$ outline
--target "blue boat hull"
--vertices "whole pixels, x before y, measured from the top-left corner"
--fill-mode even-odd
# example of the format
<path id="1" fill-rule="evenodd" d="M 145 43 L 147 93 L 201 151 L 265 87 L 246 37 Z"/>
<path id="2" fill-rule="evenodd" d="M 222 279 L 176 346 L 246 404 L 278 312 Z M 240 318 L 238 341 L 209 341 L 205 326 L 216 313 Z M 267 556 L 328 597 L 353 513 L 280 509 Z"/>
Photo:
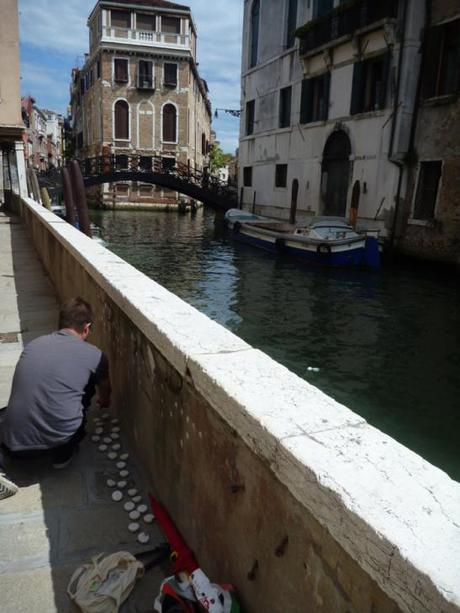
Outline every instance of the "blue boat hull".
<path id="1" fill-rule="evenodd" d="M 328 250 L 325 248 L 315 251 L 284 244 L 286 243 L 282 240 L 273 242 L 246 235 L 244 232 L 237 231 L 233 233 L 233 238 L 239 242 L 253 246 L 275 254 L 280 253 L 299 257 L 311 264 L 334 267 L 346 267 L 378 269 L 380 266 L 380 258 L 377 238 L 367 237 L 365 247 L 358 247 L 340 251 Z"/>

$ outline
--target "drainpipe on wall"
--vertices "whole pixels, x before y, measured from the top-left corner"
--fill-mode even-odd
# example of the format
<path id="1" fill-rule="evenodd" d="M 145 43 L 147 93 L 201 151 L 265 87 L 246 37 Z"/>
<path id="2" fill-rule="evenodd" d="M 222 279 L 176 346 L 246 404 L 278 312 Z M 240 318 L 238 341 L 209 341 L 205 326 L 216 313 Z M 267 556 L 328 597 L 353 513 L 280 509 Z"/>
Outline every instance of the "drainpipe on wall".
<path id="1" fill-rule="evenodd" d="M 404 4 L 402 20 L 400 47 L 398 62 L 398 70 L 396 91 L 393 108 L 393 115 L 390 140 L 389 152 L 388 157 L 389 161 L 397 166 L 399 170 L 399 174 L 397 191 L 395 197 L 395 206 L 390 241 L 391 248 L 393 248 L 397 221 L 399 212 L 399 206 L 402 182 L 404 170 L 404 163 L 393 157 L 393 150 L 396 127 L 398 116 L 398 111 L 399 103 L 402 72 L 402 66 L 404 51 L 406 23 L 407 23 L 407 10 L 408 0 L 404 0 Z"/>

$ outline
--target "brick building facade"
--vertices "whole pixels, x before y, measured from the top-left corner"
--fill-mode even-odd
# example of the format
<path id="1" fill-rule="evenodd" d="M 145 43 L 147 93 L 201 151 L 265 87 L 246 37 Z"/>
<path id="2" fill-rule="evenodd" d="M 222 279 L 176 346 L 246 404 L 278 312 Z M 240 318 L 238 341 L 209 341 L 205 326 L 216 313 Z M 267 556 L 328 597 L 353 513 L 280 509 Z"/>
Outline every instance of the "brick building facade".
<path id="1" fill-rule="evenodd" d="M 99 0 L 89 18 L 90 50 L 82 69 L 73 69 L 71 89 L 71 116 L 75 155 L 81 159 L 109 153 L 119 155 L 130 154 L 162 156 L 167 164 L 179 162 L 200 170 L 206 166 L 211 129 L 211 110 L 206 82 L 199 76 L 196 60 L 196 30 L 190 8 L 162 0 Z M 94 191 L 93 198 L 107 206 L 117 204 L 177 204 L 179 195 L 175 192 L 147 184 L 135 183 L 107 185 Z"/>
<path id="2" fill-rule="evenodd" d="M 407 198 L 401 212 L 395 239 L 401 251 L 407 254 L 434 260 L 460 264 L 460 44 L 460 6 L 457 0 L 434 0 L 428 4 L 422 66 L 412 151 L 409 168 Z"/>

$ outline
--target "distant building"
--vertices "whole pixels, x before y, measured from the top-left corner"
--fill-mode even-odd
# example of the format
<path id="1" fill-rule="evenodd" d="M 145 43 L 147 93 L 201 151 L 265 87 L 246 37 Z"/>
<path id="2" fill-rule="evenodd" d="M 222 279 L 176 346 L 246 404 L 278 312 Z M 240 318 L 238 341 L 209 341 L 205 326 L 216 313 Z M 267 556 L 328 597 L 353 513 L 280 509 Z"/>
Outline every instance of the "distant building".
<path id="1" fill-rule="evenodd" d="M 53 111 L 38 108 L 35 99 L 29 95 L 23 98 L 21 102 L 22 106 L 22 116 L 26 129 L 24 134 L 25 152 L 26 161 L 28 165 L 37 171 L 45 171 L 62 166 L 63 150 L 62 132 L 64 120 L 63 116 Z"/>
<path id="2" fill-rule="evenodd" d="M 11 206 L 15 196 L 27 196 L 24 157 L 24 149 L 22 137 L 24 127 L 21 115 L 20 86 L 18 18 L 17 0 L 2 0 L 2 10 L 0 24 L 0 206 L 5 203 Z"/>
<path id="3" fill-rule="evenodd" d="M 459 199 L 459 191 L 448 177 L 458 176 L 459 122 L 458 101 L 460 67 L 459 58 L 458 2 L 435 0 L 427 3 L 416 0 L 389 0 L 382 2 L 367 0 L 245 0 L 242 72 L 242 115 L 239 157 L 239 183 L 244 207 L 279 218 L 294 221 L 320 214 L 352 217 L 352 194 L 359 228 L 378 228 L 382 237 L 411 253 L 429 257 L 438 257 L 424 242 L 436 240 L 443 227 L 442 243 L 451 234 L 459 236 L 452 205 L 447 213 L 440 201 Z M 432 92 L 418 95 L 422 55 L 424 59 L 423 74 L 430 71 Z M 454 252 L 444 256 L 437 252 L 442 259 L 455 260 Z M 422 182 L 418 195 L 413 185 Z M 427 95 L 436 98 L 438 102 L 428 102 Z M 446 138 L 435 137 L 443 130 Z M 427 16 L 425 6 L 431 7 Z"/>
<path id="4" fill-rule="evenodd" d="M 63 133 L 64 125 L 64 118 L 61 114 L 45 109 L 43 111 L 46 116 L 46 129 L 48 145 L 48 167 L 62 167 L 64 151 Z"/>
<path id="5" fill-rule="evenodd" d="M 82 70 L 73 70 L 71 92 L 71 116 L 75 153 L 80 159 L 111 153 L 119 156 L 120 165 L 125 163 L 122 155 L 161 156 L 165 165 L 183 164 L 199 170 L 207 166 L 211 127 L 211 110 L 206 82 L 199 76 L 196 54 L 197 36 L 192 14 L 189 7 L 163 0 L 99 0 L 89 16 L 90 50 Z M 114 202 L 127 203 L 162 204 L 177 203 L 178 196 L 176 192 L 147 184 L 137 183 L 119 183 L 115 186 L 107 185 L 97 190 L 92 196 L 110 207 Z"/>

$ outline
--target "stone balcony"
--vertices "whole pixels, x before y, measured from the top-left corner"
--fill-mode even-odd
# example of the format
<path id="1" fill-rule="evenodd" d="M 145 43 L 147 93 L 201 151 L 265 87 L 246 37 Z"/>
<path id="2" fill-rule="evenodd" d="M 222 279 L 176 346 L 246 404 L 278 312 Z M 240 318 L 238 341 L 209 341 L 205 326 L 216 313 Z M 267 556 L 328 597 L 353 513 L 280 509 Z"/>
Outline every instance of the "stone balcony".
<path id="1" fill-rule="evenodd" d="M 158 31 L 146 31 L 135 29 L 128 29 L 113 27 L 103 27 L 100 43 L 120 43 L 143 46 L 148 46 L 179 50 L 185 50 L 189 51 L 191 48 L 191 40 L 189 35 L 185 34 L 180 34 L 166 33 Z"/>

